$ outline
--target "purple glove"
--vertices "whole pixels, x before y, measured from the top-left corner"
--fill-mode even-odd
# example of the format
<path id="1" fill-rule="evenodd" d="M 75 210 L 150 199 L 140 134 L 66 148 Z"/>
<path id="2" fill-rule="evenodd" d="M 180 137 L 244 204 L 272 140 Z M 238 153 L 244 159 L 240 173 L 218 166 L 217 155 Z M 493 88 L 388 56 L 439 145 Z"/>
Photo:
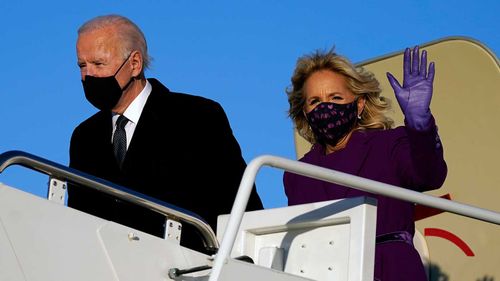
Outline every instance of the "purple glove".
<path id="1" fill-rule="evenodd" d="M 407 48 L 404 54 L 404 67 L 403 85 L 402 87 L 392 74 L 388 72 L 387 75 L 389 82 L 395 93 L 397 100 L 404 115 L 406 125 L 418 131 L 424 131 L 430 129 L 432 116 L 429 108 L 432 96 L 435 67 L 433 62 L 430 63 L 428 73 L 427 70 L 427 52 L 424 50 L 420 59 L 419 48 L 417 45 L 413 50 L 413 56 L 411 56 L 411 50 Z"/>

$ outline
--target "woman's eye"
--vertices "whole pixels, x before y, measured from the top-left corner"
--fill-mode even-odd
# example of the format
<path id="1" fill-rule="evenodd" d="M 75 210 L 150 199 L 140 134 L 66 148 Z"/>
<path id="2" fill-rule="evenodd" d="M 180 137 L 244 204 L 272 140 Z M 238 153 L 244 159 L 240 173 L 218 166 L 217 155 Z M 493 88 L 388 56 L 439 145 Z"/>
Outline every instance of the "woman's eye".
<path id="1" fill-rule="evenodd" d="M 309 103 L 309 105 L 313 105 L 319 102 L 318 101 L 317 99 L 313 99 L 315 100 L 311 100 Z"/>

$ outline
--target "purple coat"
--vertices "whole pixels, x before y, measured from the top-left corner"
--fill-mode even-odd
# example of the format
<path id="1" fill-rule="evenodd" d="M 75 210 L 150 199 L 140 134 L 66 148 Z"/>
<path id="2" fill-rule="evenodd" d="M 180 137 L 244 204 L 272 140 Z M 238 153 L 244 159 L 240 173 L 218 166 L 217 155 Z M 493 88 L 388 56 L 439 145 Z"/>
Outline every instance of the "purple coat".
<path id="1" fill-rule="evenodd" d="M 439 188 L 444 182 L 447 172 L 447 167 L 443 157 L 443 149 L 434 123 L 430 130 L 423 132 L 419 132 L 406 127 L 400 127 L 388 130 L 376 130 L 354 131 L 345 149 L 326 155 L 323 146 L 316 144 L 300 161 L 382 182 L 418 191 L 425 191 Z M 378 199 L 377 212 L 377 236 L 397 231 L 405 231 L 414 236 L 414 204 L 345 187 L 309 178 L 291 173 L 285 171 L 284 178 L 284 185 L 289 205 L 299 204 L 360 196 L 369 196 Z M 375 262 L 375 280 L 427 280 L 418 254 L 411 244 L 397 242 L 377 244 Z"/>

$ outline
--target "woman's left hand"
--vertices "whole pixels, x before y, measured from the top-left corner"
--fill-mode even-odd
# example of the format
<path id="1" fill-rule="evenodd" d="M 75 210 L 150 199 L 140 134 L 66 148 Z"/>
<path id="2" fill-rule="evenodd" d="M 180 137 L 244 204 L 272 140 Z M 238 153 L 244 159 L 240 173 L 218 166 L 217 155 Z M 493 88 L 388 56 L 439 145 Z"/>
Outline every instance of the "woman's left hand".
<path id="1" fill-rule="evenodd" d="M 427 72 L 427 53 L 424 49 L 420 58 L 419 49 L 417 45 L 412 52 L 409 48 L 405 49 L 403 67 L 403 86 L 401 86 L 391 73 L 387 73 L 388 80 L 394 91 L 398 102 L 405 117 L 406 124 L 412 128 L 421 131 L 429 129 L 432 116 L 429 108 L 433 92 L 433 83 L 435 71 L 435 67 L 432 61 Z"/>

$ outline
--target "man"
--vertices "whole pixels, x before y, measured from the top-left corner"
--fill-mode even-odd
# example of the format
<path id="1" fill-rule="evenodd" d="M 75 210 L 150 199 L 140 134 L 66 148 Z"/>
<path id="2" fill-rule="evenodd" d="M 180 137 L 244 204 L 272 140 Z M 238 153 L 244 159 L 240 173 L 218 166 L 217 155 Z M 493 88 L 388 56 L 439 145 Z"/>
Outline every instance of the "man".
<path id="1" fill-rule="evenodd" d="M 246 166 L 238 144 L 233 135 L 225 113 L 218 103 L 201 97 L 171 92 L 156 79 L 146 79 L 144 73 L 149 63 L 146 41 L 140 29 L 127 18 L 115 15 L 95 17 L 80 27 L 76 46 L 78 60 L 85 96 L 100 111 L 79 125 L 73 132 L 70 147 L 70 166 L 74 168 L 199 214 L 215 229 L 217 215 L 230 212 L 242 174 Z M 84 187 L 72 185 L 69 189 L 68 206 L 138 229 L 163 238 L 165 218 L 160 215 Z M 181 243 L 192 248 L 201 242 L 184 228 Z M 254 188 L 247 210 L 262 209 L 262 204 Z"/>

